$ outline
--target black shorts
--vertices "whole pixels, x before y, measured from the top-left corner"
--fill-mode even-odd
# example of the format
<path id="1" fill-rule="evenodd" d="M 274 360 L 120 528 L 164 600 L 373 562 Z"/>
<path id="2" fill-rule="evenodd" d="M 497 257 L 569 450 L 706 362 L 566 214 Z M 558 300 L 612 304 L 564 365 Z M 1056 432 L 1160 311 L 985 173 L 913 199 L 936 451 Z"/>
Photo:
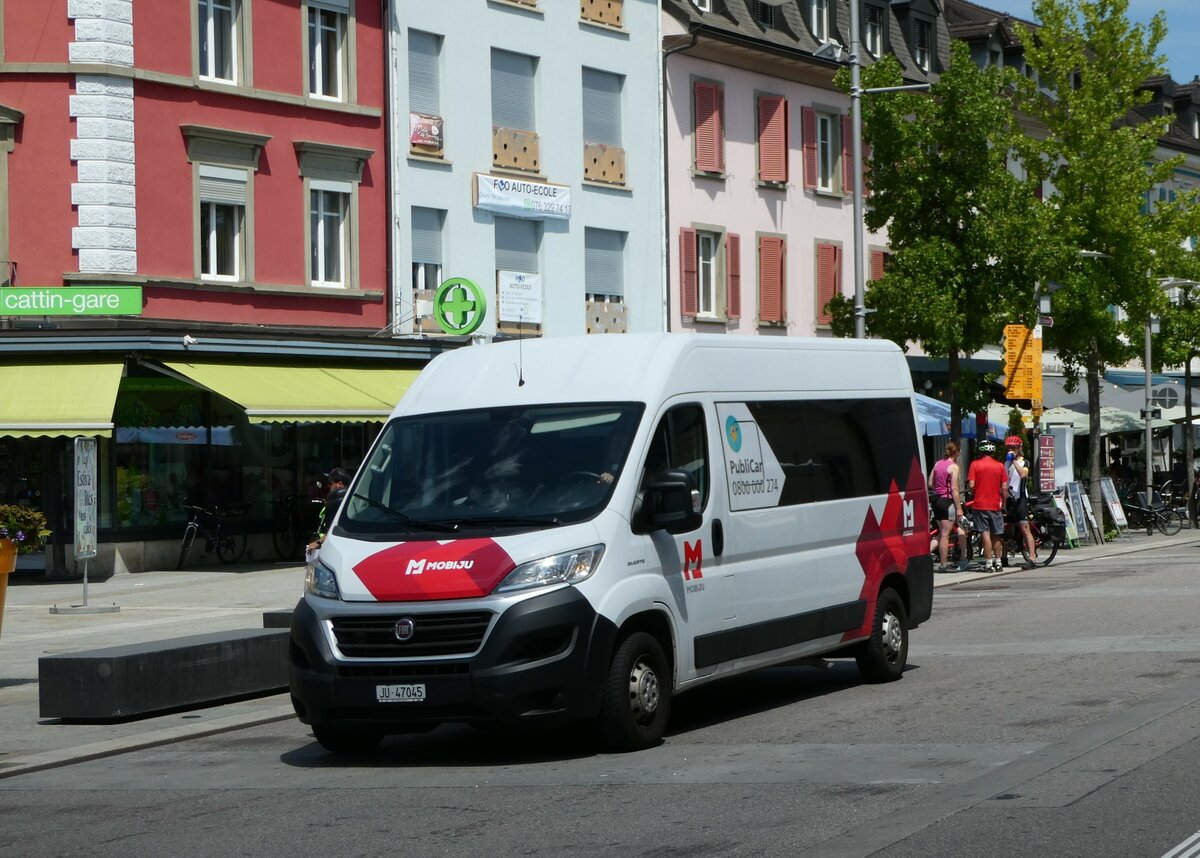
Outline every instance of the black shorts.
<path id="1" fill-rule="evenodd" d="M 948 497 L 935 496 L 932 500 L 932 510 L 935 521 L 953 520 L 955 517 L 953 499 Z"/>
<path id="2" fill-rule="evenodd" d="M 1005 514 L 1008 520 L 1017 523 L 1027 520 L 1028 516 L 1029 504 L 1028 498 L 1023 498 L 1015 499 L 1009 498 L 1006 502 Z"/>

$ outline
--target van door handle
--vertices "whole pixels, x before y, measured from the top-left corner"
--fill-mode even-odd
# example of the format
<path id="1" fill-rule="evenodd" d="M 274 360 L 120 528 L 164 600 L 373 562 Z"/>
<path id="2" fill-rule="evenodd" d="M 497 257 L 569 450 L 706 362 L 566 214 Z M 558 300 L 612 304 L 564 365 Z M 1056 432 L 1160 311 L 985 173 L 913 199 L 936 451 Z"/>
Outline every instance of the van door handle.
<path id="1" fill-rule="evenodd" d="M 714 556 L 721 556 L 723 552 L 723 528 L 720 519 L 714 519 L 712 526 L 712 546 Z"/>

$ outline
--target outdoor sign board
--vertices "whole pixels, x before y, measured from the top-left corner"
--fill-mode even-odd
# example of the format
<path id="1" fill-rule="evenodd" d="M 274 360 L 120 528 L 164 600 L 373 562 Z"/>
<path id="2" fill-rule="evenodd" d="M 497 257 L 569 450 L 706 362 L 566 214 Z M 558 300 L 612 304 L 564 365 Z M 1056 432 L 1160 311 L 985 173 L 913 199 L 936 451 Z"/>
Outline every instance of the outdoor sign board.
<path id="1" fill-rule="evenodd" d="M 455 335 L 469 335 L 480 327 L 486 316 L 486 300 L 482 291 L 473 281 L 460 277 L 446 279 L 438 288 L 433 301 L 434 318 L 444 333 Z"/>
<path id="2" fill-rule="evenodd" d="M 141 286 L 90 285 L 86 286 L 0 287 L 0 317 L 11 316 L 46 316 L 141 315 L 143 310 L 142 291 Z"/>
<path id="3" fill-rule="evenodd" d="M 1067 484 L 1066 488 L 1069 508 L 1071 512 L 1071 518 L 1079 535 L 1080 540 L 1085 541 L 1089 538 L 1088 524 L 1085 514 L 1080 484 L 1076 481 Z"/>
<path id="4" fill-rule="evenodd" d="M 1092 538 L 1098 544 L 1104 544 L 1105 540 L 1103 531 L 1096 520 L 1088 492 L 1081 492 L 1081 502 L 1089 525 Z"/>
<path id="5" fill-rule="evenodd" d="M 441 150 L 444 145 L 444 126 L 442 117 L 410 112 L 410 145 L 426 147 L 436 150 Z"/>
<path id="6" fill-rule="evenodd" d="M 1042 399 L 1042 340 L 1033 330 L 1021 325 L 1006 325 L 1004 329 L 1005 353 L 1005 372 L 1006 380 L 1005 397 L 1012 399 Z"/>
<path id="7" fill-rule="evenodd" d="M 1054 498 L 1055 506 L 1064 514 L 1067 540 L 1071 543 L 1076 543 L 1079 539 L 1079 535 L 1073 520 L 1071 511 L 1064 497 L 1057 495 Z"/>
<path id="8" fill-rule="evenodd" d="M 1055 476 L 1055 463 L 1054 459 L 1055 445 L 1055 440 L 1053 436 L 1048 434 L 1038 435 L 1038 463 L 1039 471 L 1038 475 L 1040 492 L 1052 492 L 1056 485 Z"/>
<path id="9" fill-rule="evenodd" d="M 498 319 L 503 322 L 537 325 L 542 324 L 542 288 L 540 275 L 520 272 L 498 271 L 497 275 L 498 285 Z"/>
<path id="10" fill-rule="evenodd" d="M 97 461 L 96 457 L 97 443 L 95 438 L 76 437 L 74 441 L 74 463 L 75 467 L 74 492 L 74 556 L 77 561 L 91 559 L 97 557 Z"/>
<path id="11" fill-rule="evenodd" d="M 1105 476 L 1100 481 L 1102 497 L 1120 534 L 1122 528 L 1127 530 L 1129 526 L 1112 479 L 1113 478 Z"/>
<path id="12" fill-rule="evenodd" d="M 569 219 L 571 215 L 571 188 L 567 186 L 507 177 L 476 173 L 474 192 L 475 199 L 474 203 L 477 208 L 508 216 L 537 219 Z"/>

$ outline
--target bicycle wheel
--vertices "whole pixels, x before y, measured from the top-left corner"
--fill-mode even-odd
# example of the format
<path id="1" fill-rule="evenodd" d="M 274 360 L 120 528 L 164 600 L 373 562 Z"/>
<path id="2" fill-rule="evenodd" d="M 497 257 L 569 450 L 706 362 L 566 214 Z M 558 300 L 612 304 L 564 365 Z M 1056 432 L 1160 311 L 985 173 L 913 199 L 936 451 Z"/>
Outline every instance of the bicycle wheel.
<path id="1" fill-rule="evenodd" d="M 1179 533 L 1182 527 L 1182 520 L 1179 514 L 1173 509 L 1164 509 L 1156 512 L 1155 517 L 1156 524 L 1158 528 L 1163 535 L 1171 536 Z"/>
<path id="2" fill-rule="evenodd" d="M 221 562 L 231 564 L 238 561 L 243 555 L 246 549 L 247 539 L 244 533 L 231 529 L 227 524 L 221 523 L 219 527 L 216 542 L 216 553 Z"/>
<path id="3" fill-rule="evenodd" d="M 1042 566 L 1048 566 L 1054 559 L 1061 545 L 1060 541 L 1047 536 L 1036 523 L 1031 522 L 1031 533 L 1034 540 L 1037 558 L 1030 558 L 1028 551 L 1023 539 L 1021 545 L 1021 553 L 1026 562 L 1032 562 Z"/>
<path id="4" fill-rule="evenodd" d="M 285 518 L 277 518 L 273 524 L 272 537 L 274 548 L 279 560 L 295 560 L 298 554 L 299 544 L 297 540 L 295 523 L 289 515 Z"/>
<path id="5" fill-rule="evenodd" d="M 185 528 L 185 532 L 182 539 L 180 551 L 177 563 L 177 570 L 182 569 L 189 551 L 195 538 L 197 527 L 194 522 L 189 522 Z"/>

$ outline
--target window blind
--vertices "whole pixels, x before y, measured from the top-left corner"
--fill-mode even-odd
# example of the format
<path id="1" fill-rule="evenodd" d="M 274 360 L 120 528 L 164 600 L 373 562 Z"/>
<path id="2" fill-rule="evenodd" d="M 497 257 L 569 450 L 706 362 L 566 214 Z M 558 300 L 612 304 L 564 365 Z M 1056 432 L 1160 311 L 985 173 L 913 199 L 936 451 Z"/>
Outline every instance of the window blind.
<path id="1" fill-rule="evenodd" d="M 495 249 L 497 270 L 531 273 L 538 273 L 538 245 L 537 225 L 535 221 L 512 218 L 495 217 Z"/>
<path id="2" fill-rule="evenodd" d="M 620 99 L 623 78 L 619 75 L 585 68 L 583 72 L 583 120 L 584 138 L 585 142 L 602 144 L 618 147 L 622 145 Z"/>
<path id="3" fill-rule="evenodd" d="M 409 38 L 408 69 L 409 73 L 409 108 L 411 112 L 440 116 L 439 83 L 439 63 L 440 37 L 432 34 L 410 29 Z"/>
<path id="4" fill-rule="evenodd" d="M 624 292 L 623 276 L 624 248 L 626 233 L 612 230 L 585 228 L 585 292 L 589 294 L 602 294 L 614 296 L 623 296 Z"/>
<path id="5" fill-rule="evenodd" d="M 491 55 L 492 120 L 494 125 L 517 130 L 535 131 L 534 105 L 534 81 L 535 59 L 529 56 L 493 49 Z"/>
<path id="6" fill-rule="evenodd" d="M 420 207 L 413 207 L 411 211 L 411 228 L 413 252 L 413 262 L 443 264 L 442 238 L 442 227 L 444 220 L 444 212 L 436 209 Z"/>
<path id="7" fill-rule="evenodd" d="M 247 171 L 201 164 L 199 168 L 199 193 L 201 201 L 224 204 L 245 206 L 247 201 Z"/>

